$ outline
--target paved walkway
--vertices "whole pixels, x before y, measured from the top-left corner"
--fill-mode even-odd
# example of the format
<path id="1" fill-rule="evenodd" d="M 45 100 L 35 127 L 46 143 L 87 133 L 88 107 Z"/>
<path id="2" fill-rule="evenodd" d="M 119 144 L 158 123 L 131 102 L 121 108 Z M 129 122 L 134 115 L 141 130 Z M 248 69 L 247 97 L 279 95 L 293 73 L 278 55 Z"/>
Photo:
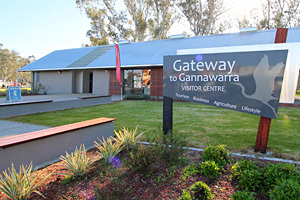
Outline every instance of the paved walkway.
<path id="1" fill-rule="evenodd" d="M 2 120 L 0 120 L 0 138 L 5 136 L 9 136 L 14 135 L 26 133 L 44 129 L 49 128 L 49 127 L 33 125 L 31 124 L 21 123 Z M 78 99 L 78 97 L 89 96 L 96 96 L 98 95 L 88 94 L 53 94 L 51 95 L 41 95 L 23 96 L 22 98 L 22 102 L 32 101 L 43 100 L 63 101 L 74 100 Z M 113 96 L 112 97 L 112 101 L 119 101 L 121 98 L 121 96 L 115 95 Z M 6 99 L 4 98 L 0 98 L 0 104 L 5 103 Z"/>
<path id="2" fill-rule="evenodd" d="M 13 122 L 9 121 L 0 120 L 0 138 L 3 137 L 20 134 L 26 133 L 49 128 L 49 127 L 33 125 L 29 124 Z"/>

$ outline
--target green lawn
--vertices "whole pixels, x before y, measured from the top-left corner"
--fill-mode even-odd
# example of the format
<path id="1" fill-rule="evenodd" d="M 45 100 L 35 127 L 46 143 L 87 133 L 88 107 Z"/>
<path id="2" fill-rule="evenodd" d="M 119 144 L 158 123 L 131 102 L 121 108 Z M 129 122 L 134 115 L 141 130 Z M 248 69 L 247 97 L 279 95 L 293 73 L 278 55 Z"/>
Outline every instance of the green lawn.
<path id="1" fill-rule="evenodd" d="M 255 145 L 256 138 L 259 121 L 259 116 L 256 116 L 219 108 L 192 103 L 174 103 L 173 108 L 174 115 L 173 124 L 174 133 L 188 139 L 189 141 L 189 146 L 202 148 L 209 145 L 226 144 L 229 149 L 240 151 L 246 150 Z M 100 117 L 105 117 L 116 118 L 115 125 L 115 130 L 119 130 L 123 126 L 130 128 L 134 128 L 138 125 L 140 131 L 146 131 L 145 136 L 146 140 L 157 134 L 162 134 L 162 102 L 140 101 L 122 101 L 109 104 L 96 106 L 73 109 L 14 117 L 6 118 L 7 120 L 47 126 L 57 126 Z M 300 151 L 300 108 L 279 108 L 278 116 L 277 120 L 272 120 L 269 138 L 268 148 L 283 153 L 289 153 L 295 156 L 299 157 Z"/>

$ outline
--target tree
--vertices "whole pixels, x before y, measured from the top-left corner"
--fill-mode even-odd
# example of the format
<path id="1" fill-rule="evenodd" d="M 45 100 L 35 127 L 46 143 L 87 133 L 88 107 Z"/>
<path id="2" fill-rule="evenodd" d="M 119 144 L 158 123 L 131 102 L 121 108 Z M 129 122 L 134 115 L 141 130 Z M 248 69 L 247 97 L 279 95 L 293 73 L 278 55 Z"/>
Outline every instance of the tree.
<path id="1" fill-rule="evenodd" d="M 19 53 L 13 50 L 5 49 L 1 48 L 4 46 L 1 44 L 0 45 L 0 79 L 4 81 L 5 82 L 9 80 L 16 80 L 17 72 L 17 70 L 35 60 L 33 56 L 29 56 L 28 58 L 22 58 L 19 54 Z M 28 74 L 26 78 L 26 80 L 24 76 L 24 80 L 28 81 L 30 79 L 30 75 L 28 79 Z"/>
<path id="2" fill-rule="evenodd" d="M 145 41 L 149 36 L 155 39 L 161 39 L 166 38 L 169 30 L 174 22 L 174 13 L 172 0 L 123 0 L 126 9 L 124 10 L 117 9 L 116 4 L 116 0 L 76 0 L 76 3 L 79 8 L 85 11 L 87 15 L 91 20 L 91 29 L 87 31 L 87 35 L 90 39 L 92 46 L 109 44 L 111 42 L 119 42 L 120 40 Z M 117 2 L 120 3 L 120 0 Z"/>
<path id="3" fill-rule="evenodd" d="M 149 1 L 147 0 L 124 0 L 127 10 L 132 18 L 134 25 L 135 31 L 133 37 L 138 41 L 144 41 L 146 37 L 146 32 L 148 27 L 149 11 Z"/>
<path id="4" fill-rule="evenodd" d="M 167 0 L 163 1 L 159 0 L 150 0 L 149 3 L 151 7 L 152 18 L 150 19 L 149 20 L 149 30 L 152 38 L 156 40 L 165 39 L 167 38 L 167 34 L 171 27 L 174 23 L 176 17 L 174 13 L 176 12 L 173 5 L 173 1 L 171 0 Z"/>
<path id="5" fill-rule="evenodd" d="M 257 25 L 258 29 L 265 29 L 284 28 L 298 26 L 300 25 L 300 4 L 299 0 L 267 0 L 262 4 L 263 8 L 263 18 L 259 21 Z"/>
<path id="6" fill-rule="evenodd" d="M 219 29 L 223 27 L 219 25 L 218 28 L 216 25 L 218 20 L 220 16 L 221 15 L 225 12 L 223 8 L 223 0 L 176 0 L 176 4 L 186 18 L 190 25 L 190 28 L 193 33 L 197 36 L 198 35 L 205 35 L 214 34 L 223 31 Z"/>
<path id="7" fill-rule="evenodd" d="M 123 25 L 128 24 L 128 20 L 126 15 L 124 11 L 120 11 L 120 12 L 115 9 L 116 0 L 76 0 L 76 3 L 79 8 L 85 10 L 87 15 L 91 20 L 91 29 L 87 31 L 87 35 L 90 39 L 92 46 L 103 45 L 108 44 L 110 40 L 114 42 L 118 42 L 121 40 L 125 40 L 129 38 L 132 32 L 130 28 Z"/>

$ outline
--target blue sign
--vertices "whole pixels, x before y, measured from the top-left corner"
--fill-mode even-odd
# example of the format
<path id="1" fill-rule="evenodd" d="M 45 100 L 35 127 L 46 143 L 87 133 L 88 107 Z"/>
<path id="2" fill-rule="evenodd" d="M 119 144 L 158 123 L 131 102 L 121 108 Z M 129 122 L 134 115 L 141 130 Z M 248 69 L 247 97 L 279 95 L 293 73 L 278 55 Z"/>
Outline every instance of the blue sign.
<path id="1" fill-rule="evenodd" d="M 21 92 L 20 87 L 9 87 L 7 91 L 6 100 L 8 100 L 9 98 L 10 103 L 13 102 L 18 101 L 22 101 L 21 96 Z"/>
<path id="2" fill-rule="evenodd" d="M 252 114 L 275 119 L 277 115 L 279 101 L 288 50 L 272 50 L 270 51 L 235 52 L 225 53 L 202 54 L 167 56 L 164 57 L 163 73 L 164 77 L 163 91 L 163 95 L 172 98 L 190 101 Z"/>

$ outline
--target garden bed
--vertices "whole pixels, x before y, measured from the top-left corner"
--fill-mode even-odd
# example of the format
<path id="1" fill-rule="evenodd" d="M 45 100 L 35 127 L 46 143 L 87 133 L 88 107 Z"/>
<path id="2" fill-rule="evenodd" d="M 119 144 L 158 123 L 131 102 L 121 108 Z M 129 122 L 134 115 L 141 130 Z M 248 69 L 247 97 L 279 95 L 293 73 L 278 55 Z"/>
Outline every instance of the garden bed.
<path id="1" fill-rule="evenodd" d="M 194 164 L 199 165 L 202 161 L 202 152 L 192 151 L 188 150 L 182 156 L 177 163 L 170 163 L 158 162 L 155 167 L 152 173 L 136 173 L 125 165 L 128 155 L 125 150 L 118 154 L 121 161 L 120 167 L 116 168 L 110 165 L 105 165 L 100 160 L 94 163 L 88 173 L 83 176 L 80 180 L 73 180 L 64 176 L 66 175 L 58 174 L 65 172 L 61 162 L 56 163 L 45 168 L 44 173 L 42 177 L 47 175 L 52 171 L 56 170 L 55 174 L 51 175 L 38 189 L 47 199 L 141 199 L 154 199 L 179 199 L 182 195 L 183 190 L 190 188 L 191 185 L 201 180 L 208 185 L 211 190 L 211 193 L 215 195 L 215 199 L 231 199 L 231 195 L 240 189 L 237 182 L 232 180 L 231 168 L 236 161 L 244 158 L 236 156 L 233 157 L 231 163 L 227 164 L 221 174 L 215 178 L 211 178 L 197 173 L 189 176 L 185 176 L 185 168 Z M 269 199 L 269 197 L 265 194 L 256 191 L 255 199 Z M 89 157 L 97 156 L 100 152 L 95 148 L 87 152 Z M 261 167 L 270 162 L 269 161 L 257 160 L 257 165 Z M 30 199 L 42 199 L 38 194 L 33 194 Z M 5 198 L 0 197 L 1 200 Z M 98 198 L 94 195 L 97 194 Z"/>

